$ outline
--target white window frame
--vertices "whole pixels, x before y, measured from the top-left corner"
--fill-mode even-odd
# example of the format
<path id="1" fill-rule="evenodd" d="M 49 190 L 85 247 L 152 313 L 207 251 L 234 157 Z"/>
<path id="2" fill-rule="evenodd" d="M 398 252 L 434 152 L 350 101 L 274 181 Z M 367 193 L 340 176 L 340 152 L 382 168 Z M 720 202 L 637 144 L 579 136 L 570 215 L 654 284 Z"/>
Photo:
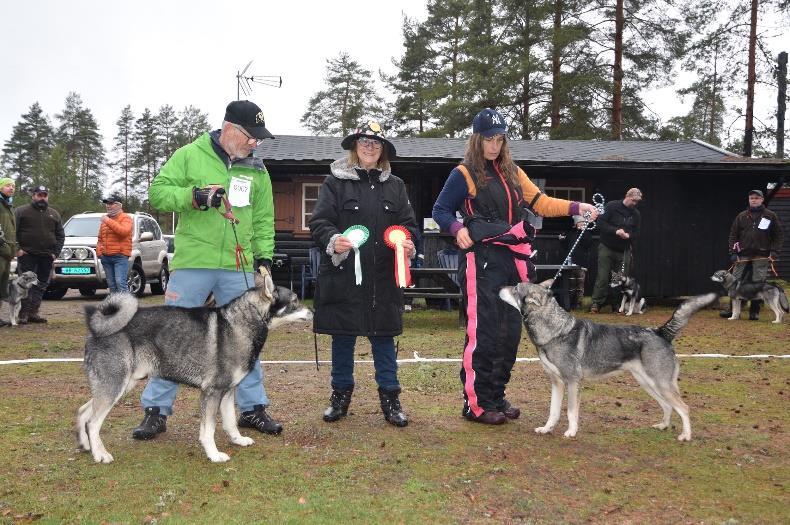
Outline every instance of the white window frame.
<path id="1" fill-rule="evenodd" d="M 306 196 L 306 187 L 315 187 L 318 189 L 318 193 L 320 193 L 320 188 L 322 185 L 322 183 L 312 183 L 306 182 L 301 184 L 301 229 L 304 231 L 309 229 L 308 224 L 309 220 L 305 205 L 308 200 Z M 308 215 L 312 216 L 312 212 Z M 317 195 L 315 201 L 317 201 Z M 308 199 L 312 201 L 314 199 Z"/>

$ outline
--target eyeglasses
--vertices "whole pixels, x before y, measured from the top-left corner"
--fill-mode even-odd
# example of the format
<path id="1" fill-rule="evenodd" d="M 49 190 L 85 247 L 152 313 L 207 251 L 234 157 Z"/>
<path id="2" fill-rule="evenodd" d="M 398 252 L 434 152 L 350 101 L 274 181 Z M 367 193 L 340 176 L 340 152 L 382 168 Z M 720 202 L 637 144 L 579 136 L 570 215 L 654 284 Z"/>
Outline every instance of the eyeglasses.
<path id="1" fill-rule="evenodd" d="M 358 144 L 363 147 L 367 148 L 371 148 L 377 150 L 382 148 L 382 144 L 379 140 L 363 137 L 358 139 Z"/>
<path id="2" fill-rule="evenodd" d="M 264 139 L 258 139 L 248 134 L 241 126 L 234 124 L 233 127 L 242 133 L 247 139 L 247 144 L 252 145 L 258 145 L 262 143 Z"/>

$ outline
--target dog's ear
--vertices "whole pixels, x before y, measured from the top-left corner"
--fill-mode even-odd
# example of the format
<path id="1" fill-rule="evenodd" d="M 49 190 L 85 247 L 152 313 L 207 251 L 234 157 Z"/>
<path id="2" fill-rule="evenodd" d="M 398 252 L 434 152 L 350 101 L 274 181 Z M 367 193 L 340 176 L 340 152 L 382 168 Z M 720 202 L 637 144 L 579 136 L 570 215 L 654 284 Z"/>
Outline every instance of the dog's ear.
<path id="1" fill-rule="evenodd" d="M 551 288 L 554 282 L 554 279 L 552 278 L 539 283 L 539 285 L 547 289 Z"/>
<path id="2" fill-rule="evenodd" d="M 260 266 L 258 270 L 255 274 L 255 286 L 261 289 L 263 297 L 269 302 L 273 302 L 274 297 L 273 293 L 275 289 L 275 285 L 269 271 L 264 266 Z"/>
<path id="3" fill-rule="evenodd" d="M 526 302 L 541 307 L 546 306 L 553 296 L 551 290 L 544 286 L 541 282 L 539 285 L 532 285 L 529 290 L 526 296 Z"/>

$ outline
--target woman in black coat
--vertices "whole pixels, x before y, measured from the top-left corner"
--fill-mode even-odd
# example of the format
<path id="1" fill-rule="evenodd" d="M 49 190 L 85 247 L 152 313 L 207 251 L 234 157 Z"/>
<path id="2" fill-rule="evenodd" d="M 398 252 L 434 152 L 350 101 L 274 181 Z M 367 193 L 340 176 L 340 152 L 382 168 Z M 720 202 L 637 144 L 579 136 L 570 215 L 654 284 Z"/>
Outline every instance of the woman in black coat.
<path id="1" fill-rule="evenodd" d="M 407 426 L 408 422 L 399 402 L 400 385 L 398 381 L 394 337 L 402 332 L 403 293 L 395 282 L 395 251 L 384 243 L 384 232 L 389 226 L 398 225 L 405 227 L 413 236 L 416 230 L 416 223 L 403 181 L 390 172 L 389 158 L 395 157 L 395 148 L 383 135 L 378 123 L 370 122 L 342 140 L 341 145 L 350 155 L 331 164 L 331 173 L 321 187 L 309 225 L 314 241 L 322 252 L 314 301 L 314 332 L 332 335 L 332 396 L 322 418 L 327 422 L 336 421 L 347 414 L 354 386 L 354 350 L 357 336 L 367 336 L 372 346 L 376 379 L 382 410 L 386 420 L 397 427 Z M 344 234 L 352 226 L 361 226 L 369 232 L 368 239 L 355 250 L 351 238 Z M 402 242 L 406 255 L 411 258 L 414 254 L 414 244 L 410 239 Z"/>

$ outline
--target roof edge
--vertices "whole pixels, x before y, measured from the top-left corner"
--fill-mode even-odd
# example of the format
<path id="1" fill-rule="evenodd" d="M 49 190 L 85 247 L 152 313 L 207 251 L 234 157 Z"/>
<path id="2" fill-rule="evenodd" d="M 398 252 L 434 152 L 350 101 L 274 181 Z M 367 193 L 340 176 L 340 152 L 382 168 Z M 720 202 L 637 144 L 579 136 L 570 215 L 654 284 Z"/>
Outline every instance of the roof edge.
<path id="1" fill-rule="evenodd" d="M 691 141 L 697 144 L 712 150 L 729 156 L 742 157 L 743 156 L 730 151 L 711 144 L 704 141 L 700 139 L 692 138 Z"/>

